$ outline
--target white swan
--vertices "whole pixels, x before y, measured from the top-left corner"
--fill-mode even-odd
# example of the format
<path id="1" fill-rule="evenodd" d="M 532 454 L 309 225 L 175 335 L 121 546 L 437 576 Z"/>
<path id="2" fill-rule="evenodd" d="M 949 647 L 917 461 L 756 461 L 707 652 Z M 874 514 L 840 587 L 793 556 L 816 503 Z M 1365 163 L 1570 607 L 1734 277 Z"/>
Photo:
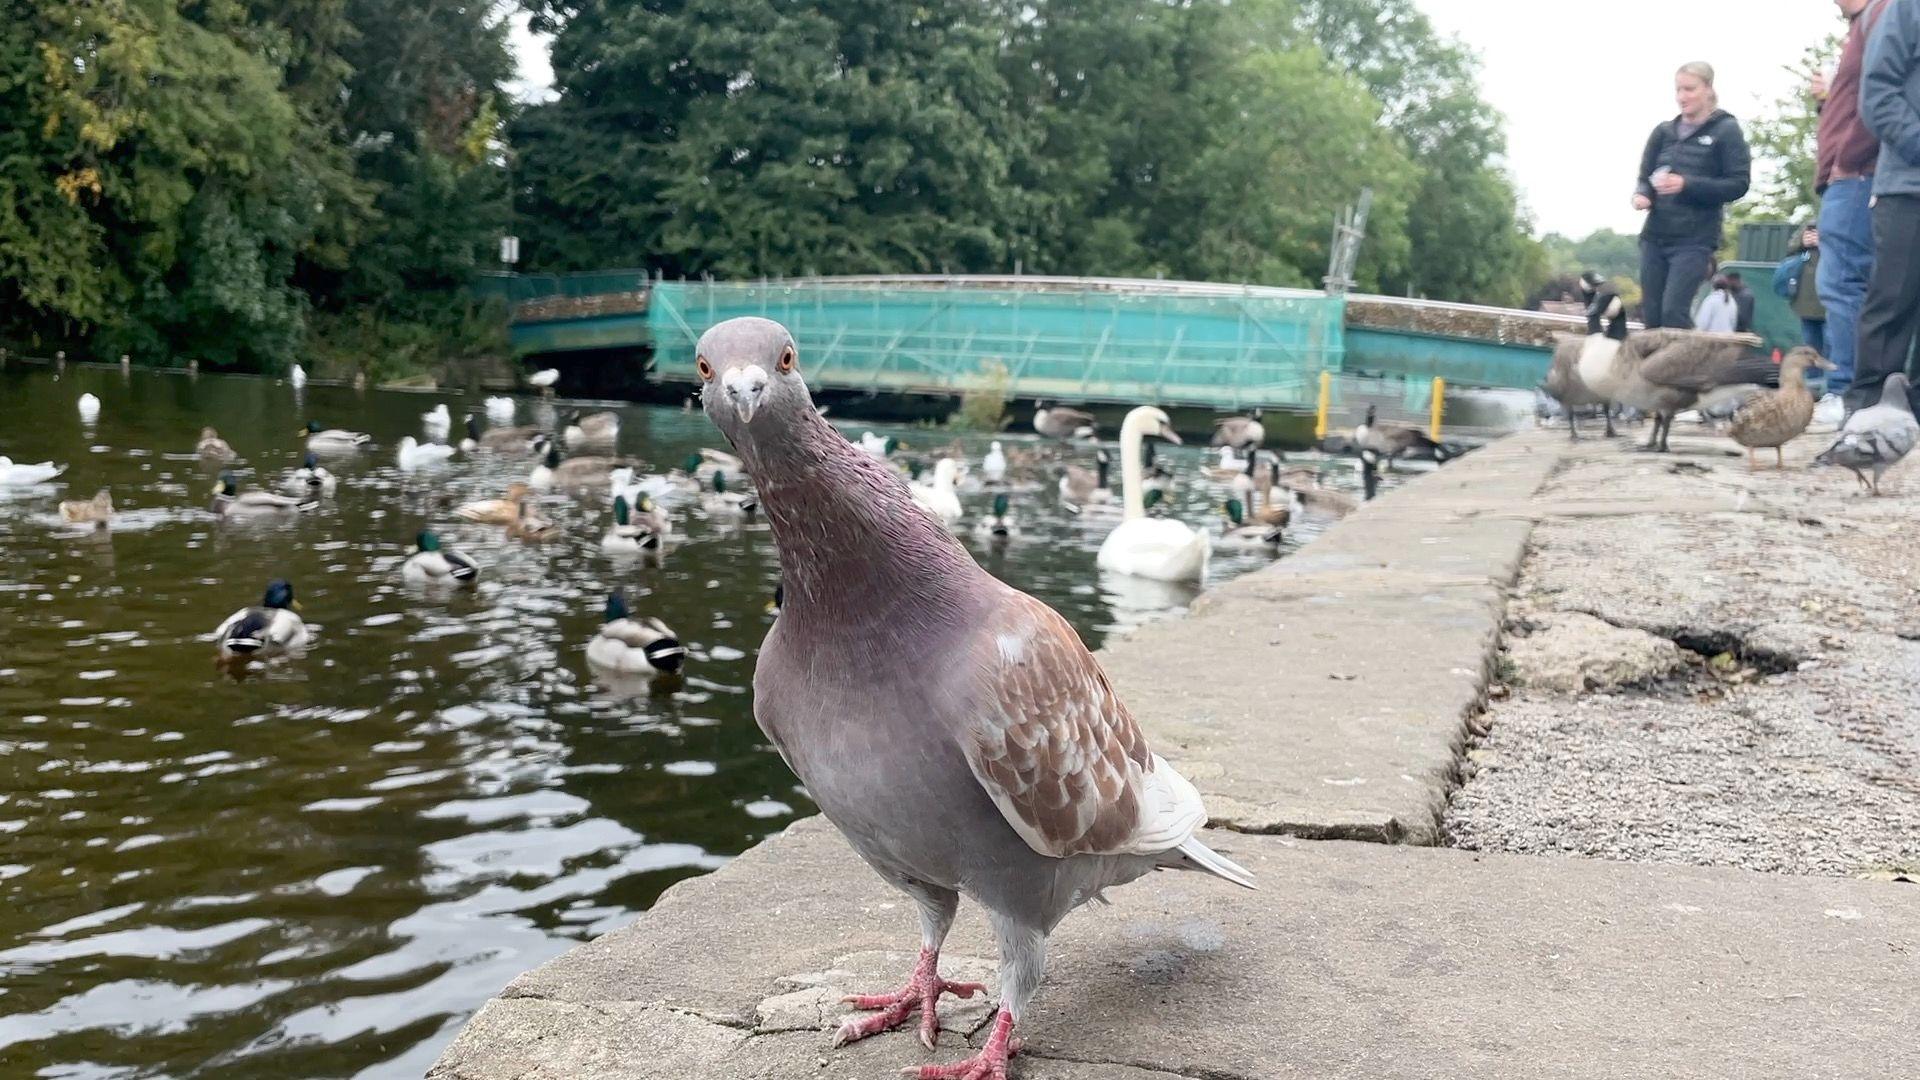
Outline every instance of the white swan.
<path id="1" fill-rule="evenodd" d="M 942 458 L 935 465 L 933 480 L 929 485 L 914 484 L 909 488 L 913 498 L 922 507 L 948 526 L 958 523 L 964 512 L 955 488 L 959 473 L 959 464 L 954 458 Z"/>
<path id="2" fill-rule="evenodd" d="M 401 438 L 397 453 L 399 467 L 408 470 L 444 463 L 454 455 L 455 451 L 453 447 L 434 443 L 420 444 L 411 435 Z"/>
<path id="3" fill-rule="evenodd" d="M 30 486 L 48 482 L 60 475 L 66 466 L 57 466 L 49 461 L 36 464 L 16 464 L 7 456 L 0 456 L 0 486 Z"/>
<path id="4" fill-rule="evenodd" d="M 989 484 L 1002 484 L 1005 480 L 1008 462 L 1000 441 L 993 441 L 982 462 L 982 477 Z"/>
<path id="5" fill-rule="evenodd" d="M 445 403 L 440 403 L 432 410 L 422 414 L 422 420 L 424 427 L 431 431 L 438 432 L 444 432 L 450 429 L 451 423 L 450 413 Z"/>
<path id="6" fill-rule="evenodd" d="M 91 422 L 97 420 L 100 414 L 101 406 L 100 400 L 93 393 L 83 393 L 77 400 L 78 413 L 83 422 Z"/>
<path id="7" fill-rule="evenodd" d="M 288 375 L 288 380 L 295 389 L 306 386 L 308 376 L 300 364 L 296 363 L 291 365 Z"/>
<path id="8" fill-rule="evenodd" d="M 508 423 L 515 417 L 516 405 L 514 399 L 504 396 L 493 396 L 485 399 L 485 411 L 490 421 L 498 423 Z"/>
<path id="9" fill-rule="evenodd" d="M 1122 427 L 1120 438 L 1122 463 L 1124 519 L 1103 542 L 1097 557 L 1097 566 L 1118 573 L 1164 581 L 1204 581 L 1211 546 L 1206 535 L 1177 520 L 1146 517 L 1144 504 L 1142 442 L 1149 433 L 1178 444 L 1180 440 L 1164 411 L 1148 405 L 1131 410 Z"/>

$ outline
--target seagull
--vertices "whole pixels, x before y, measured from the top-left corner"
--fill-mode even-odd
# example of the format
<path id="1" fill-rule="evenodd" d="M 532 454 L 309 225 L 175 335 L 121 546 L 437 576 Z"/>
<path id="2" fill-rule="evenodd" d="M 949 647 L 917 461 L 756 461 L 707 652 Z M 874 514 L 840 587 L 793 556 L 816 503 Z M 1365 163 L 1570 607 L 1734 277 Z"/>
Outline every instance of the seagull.
<path id="1" fill-rule="evenodd" d="M 989 484 L 999 485 L 1005 482 L 1008 462 L 1000 441 L 992 441 L 982 463 L 982 478 Z"/>
<path id="2" fill-rule="evenodd" d="M 1920 421 L 1916 421 L 1908 396 L 1909 382 L 1904 374 L 1896 373 L 1886 377 L 1878 404 L 1857 411 L 1847 419 L 1834 443 L 1814 459 L 1814 464 L 1843 466 L 1854 473 L 1861 486 L 1876 496 L 1880 494 L 1879 483 L 1882 474 L 1908 454 L 1920 438 Z M 1871 470 L 1871 483 L 1862 470 Z"/>
<path id="3" fill-rule="evenodd" d="M 545 392 L 550 392 L 552 387 L 558 382 L 560 375 L 558 369 L 548 368 L 534 373 L 527 378 L 528 384 Z"/>
<path id="4" fill-rule="evenodd" d="M 917 1011 L 921 1041 L 934 1045 L 940 994 L 974 995 L 985 987 L 941 979 L 937 958 L 963 893 L 986 909 L 1001 950 L 999 1008 L 979 1053 L 960 1063 L 907 1070 L 923 1080 L 1004 1079 L 1018 1026 L 1041 979 L 1047 935 L 1069 911 L 1157 868 L 1204 871 L 1251 889 L 1251 875 L 1201 842 L 1206 812 L 1196 788 L 1153 752 L 1094 657 L 1056 610 L 988 575 L 938 520 L 919 512 L 901 477 L 843 437 L 814 411 L 791 334 L 777 322 L 748 316 L 719 323 L 699 339 L 696 362 L 705 413 L 737 450 L 760 487 L 784 577 L 784 604 L 762 647 L 755 676 L 755 719 L 821 809 L 874 870 L 917 903 L 922 949 L 909 983 L 899 991 L 849 999 L 872 1015 L 848 1020 L 836 1035 L 841 1044 L 905 1025 Z"/>

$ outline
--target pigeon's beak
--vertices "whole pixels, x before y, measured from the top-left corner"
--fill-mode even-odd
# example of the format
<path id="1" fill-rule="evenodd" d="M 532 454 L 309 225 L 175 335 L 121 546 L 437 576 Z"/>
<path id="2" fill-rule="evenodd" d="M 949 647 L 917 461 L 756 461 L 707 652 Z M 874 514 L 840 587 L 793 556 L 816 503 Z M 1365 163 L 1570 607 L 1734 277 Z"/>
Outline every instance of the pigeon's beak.
<path id="1" fill-rule="evenodd" d="M 769 380 L 765 369 L 757 364 L 727 372 L 723 379 L 723 390 L 743 422 L 749 422 L 764 400 Z"/>

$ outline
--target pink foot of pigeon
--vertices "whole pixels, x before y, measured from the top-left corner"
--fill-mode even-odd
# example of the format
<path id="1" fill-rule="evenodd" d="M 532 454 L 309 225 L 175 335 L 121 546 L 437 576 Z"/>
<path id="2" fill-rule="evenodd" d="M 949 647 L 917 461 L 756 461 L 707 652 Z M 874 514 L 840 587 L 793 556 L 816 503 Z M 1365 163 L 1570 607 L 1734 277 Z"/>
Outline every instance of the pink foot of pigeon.
<path id="1" fill-rule="evenodd" d="M 907 1068 L 902 1070 L 903 1075 L 921 1080 L 1008 1080 L 1009 1058 L 1020 1050 L 1019 1040 L 1012 1039 L 1013 1018 L 1002 1010 L 997 1016 L 989 1039 L 977 1054 L 964 1060 L 946 1065 L 933 1065 Z"/>
<path id="2" fill-rule="evenodd" d="M 875 995 L 849 995 L 842 1000 L 862 1010 L 880 1010 L 871 1016 L 851 1018 L 844 1022 L 836 1034 L 835 1045 L 839 1046 L 903 1026 L 914 1013 L 920 1013 L 919 1035 L 923 1044 L 930 1049 L 935 1047 L 938 1028 L 937 1002 L 942 993 L 952 993 L 964 999 L 986 991 L 984 984 L 946 981 L 937 974 L 938 953 L 924 948 L 908 985 L 897 992 Z"/>

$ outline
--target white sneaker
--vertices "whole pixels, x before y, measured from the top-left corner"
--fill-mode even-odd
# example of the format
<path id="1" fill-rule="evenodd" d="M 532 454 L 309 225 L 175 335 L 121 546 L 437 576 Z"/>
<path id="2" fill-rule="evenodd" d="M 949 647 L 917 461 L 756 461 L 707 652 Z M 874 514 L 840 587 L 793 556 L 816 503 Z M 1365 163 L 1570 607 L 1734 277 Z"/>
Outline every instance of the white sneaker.
<path id="1" fill-rule="evenodd" d="M 1844 403 L 1839 395 L 1828 393 L 1817 402 L 1813 416 L 1813 423 L 1839 428 L 1843 422 L 1845 415 Z"/>

